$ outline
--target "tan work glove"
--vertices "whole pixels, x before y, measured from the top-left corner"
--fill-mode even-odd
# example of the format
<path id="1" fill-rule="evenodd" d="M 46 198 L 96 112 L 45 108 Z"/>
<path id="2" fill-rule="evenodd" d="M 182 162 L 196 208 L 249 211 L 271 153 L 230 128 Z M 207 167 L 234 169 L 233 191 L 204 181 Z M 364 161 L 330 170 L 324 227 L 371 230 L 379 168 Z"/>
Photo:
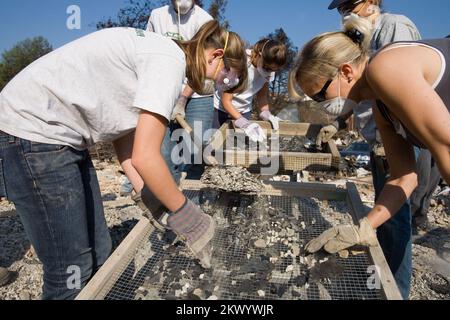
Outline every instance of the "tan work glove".
<path id="1" fill-rule="evenodd" d="M 143 215 L 148 218 L 154 227 L 163 232 L 169 229 L 167 225 L 167 222 L 169 210 L 161 203 L 147 187 L 144 187 L 142 191 L 133 196 L 132 199 L 139 207 L 143 211 Z"/>
<path id="2" fill-rule="evenodd" d="M 338 130 L 335 125 L 329 125 L 324 127 L 320 130 L 320 131 L 316 139 L 316 145 L 317 147 L 321 147 L 322 145 L 323 144 L 328 142 L 337 134 Z"/>
<path id="3" fill-rule="evenodd" d="M 186 107 L 188 100 L 188 98 L 182 95 L 178 98 L 178 99 L 174 108 L 171 118 L 172 121 L 176 121 L 176 117 L 179 115 L 184 119 L 186 115 Z"/>
<path id="4" fill-rule="evenodd" d="M 366 217 L 360 221 L 360 226 L 350 225 L 343 225 L 334 227 L 326 231 L 321 235 L 307 244 L 305 248 L 308 253 L 315 253 L 322 249 L 322 248 L 329 253 L 334 254 L 354 246 L 359 245 L 371 247 L 377 245 L 378 243 L 375 231 L 371 226 L 368 219 Z"/>

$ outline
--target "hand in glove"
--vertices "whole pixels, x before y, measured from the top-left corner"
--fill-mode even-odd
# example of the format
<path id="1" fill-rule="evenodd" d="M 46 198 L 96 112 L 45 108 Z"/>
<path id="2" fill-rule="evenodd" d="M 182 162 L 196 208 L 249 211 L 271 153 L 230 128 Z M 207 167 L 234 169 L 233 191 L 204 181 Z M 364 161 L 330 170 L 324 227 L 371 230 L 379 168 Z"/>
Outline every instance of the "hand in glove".
<path id="1" fill-rule="evenodd" d="M 186 200 L 184 206 L 175 213 L 170 215 L 168 219 L 168 224 L 173 231 L 181 238 L 186 241 L 187 245 L 194 254 L 200 261 L 201 265 L 205 268 L 211 268 L 212 246 L 210 243 L 214 236 L 216 228 L 216 224 L 212 217 L 203 213 L 201 209 L 189 200 Z"/>
<path id="2" fill-rule="evenodd" d="M 245 134 L 249 137 L 251 141 L 256 142 L 264 142 L 267 138 L 267 137 L 263 130 L 259 125 L 255 123 L 251 123 L 250 121 L 243 117 L 242 117 L 235 121 L 235 123 L 236 127 L 241 129 L 244 130 Z"/>
<path id="3" fill-rule="evenodd" d="M 176 121 L 176 118 L 179 114 L 184 119 L 186 114 L 185 111 L 188 100 L 188 98 L 182 95 L 178 98 L 178 100 L 177 101 L 171 117 L 172 122 L 173 121 Z"/>
<path id="4" fill-rule="evenodd" d="M 169 229 L 167 225 L 167 221 L 168 215 L 169 210 L 159 201 L 147 187 L 144 187 L 142 191 L 133 196 L 132 199 L 139 207 L 143 211 L 143 215 L 150 220 L 154 227 L 161 231 L 165 231 Z"/>
<path id="5" fill-rule="evenodd" d="M 321 147 L 322 145 L 323 144 L 328 142 L 335 136 L 338 131 L 338 129 L 333 125 L 330 125 L 323 127 L 320 131 L 316 139 L 316 145 L 317 147 Z"/>
<path id="6" fill-rule="evenodd" d="M 266 110 L 267 111 L 263 111 L 260 115 L 260 118 L 265 121 L 269 121 L 272 125 L 272 126 L 275 131 L 279 131 L 279 122 L 283 121 L 278 117 L 274 116 L 270 111 Z"/>
<path id="7" fill-rule="evenodd" d="M 322 248 L 329 253 L 333 254 L 357 245 L 368 246 L 375 246 L 378 244 L 375 230 L 372 228 L 368 219 L 366 217 L 360 221 L 360 226 L 350 225 L 343 225 L 334 227 L 326 231 L 321 235 L 307 244 L 305 248 L 307 252 L 314 253 L 318 252 Z"/>

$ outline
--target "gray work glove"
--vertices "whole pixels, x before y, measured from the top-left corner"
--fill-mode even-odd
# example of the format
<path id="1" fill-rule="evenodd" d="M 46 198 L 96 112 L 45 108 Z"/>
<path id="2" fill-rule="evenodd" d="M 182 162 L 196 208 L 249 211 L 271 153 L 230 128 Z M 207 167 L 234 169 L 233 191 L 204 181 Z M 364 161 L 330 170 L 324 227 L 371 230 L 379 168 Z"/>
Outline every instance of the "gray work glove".
<path id="1" fill-rule="evenodd" d="M 216 224 L 212 217 L 206 214 L 197 206 L 189 200 L 187 200 L 183 207 L 173 214 L 170 215 L 168 219 L 168 225 L 179 237 L 185 241 L 188 247 L 199 261 L 203 267 L 208 269 L 211 268 L 212 246 L 211 241 L 214 237 L 216 228 Z"/>
<path id="2" fill-rule="evenodd" d="M 279 131 L 280 126 L 279 123 L 283 121 L 278 117 L 274 116 L 270 111 L 266 110 L 267 111 L 263 111 L 260 115 L 260 118 L 265 121 L 269 121 L 275 131 Z"/>
<path id="3" fill-rule="evenodd" d="M 316 141 L 316 145 L 317 147 L 321 147 L 323 144 L 328 142 L 337 134 L 338 130 L 338 129 L 335 125 L 331 124 L 322 128 L 317 136 Z"/>
<path id="4" fill-rule="evenodd" d="M 172 121 L 176 121 L 176 118 L 179 114 L 184 120 L 186 113 L 186 107 L 188 100 L 188 98 L 182 95 L 178 98 L 178 99 L 174 108 L 171 118 Z"/>
<path id="5" fill-rule="evenodd" d="M 144 187 L 142 191 L 133 196 L 132 199 L 139 207 L 143 211 L 143 215 L 150 220 L 150 221 L 155 228 L 163 232 L 169 229 L 167 225 L 168 214 L 169 210 L 161 203 L 147 187 Z"/>
<path id="6" fill-rule="evenodd" d="M 343 225 L 334 227 L 326 231 L 321 235 L 307 244 L 305 248 L 308 253 L 315 253 L 322 249 L 322 248 L 329 253 L 334 254 L 354 246 L 359 245 L 372 247 L 377 245 L 378 243 L 377 237 L 374 229 L 372 228 L 368 219 L 366 217 L 360 221 L 360 226 L 350 225 Z"/>

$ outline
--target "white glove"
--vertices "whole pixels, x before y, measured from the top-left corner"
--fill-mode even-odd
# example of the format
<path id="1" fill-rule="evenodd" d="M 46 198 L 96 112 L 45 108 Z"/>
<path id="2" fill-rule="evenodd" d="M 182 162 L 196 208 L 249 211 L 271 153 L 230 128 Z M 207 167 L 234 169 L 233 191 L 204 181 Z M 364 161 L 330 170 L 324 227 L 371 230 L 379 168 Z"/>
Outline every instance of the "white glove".
<path id="1" fill-rule="evenodd" d="M 185 111 L 188 100 L 188 98 L 182 95 L 178 98 L 175 107 L 172 114 L 171 119 L 172 121 L 176 121 L 176 117 L 179 115 L 182 116 L 183 120 L 185 117 Z"/>
<path id="2" fill-rule="evenodd" d="M 267 138 L 266 134 L 265 134 L 263 129 L 257 124 L 255 123 L 251 123 L 250 121 L 243 117 L 242 117 L 235 121 L 236 128 L 237 127 L 243 130 L 244 130 L 245 134 L 249 137 L 251 141 L 256 142 L 264 142 Z"/>
<path id="3" fill-rule="evenodd" d="M 338 131 L 338 127 L 337 129 L 334 125 L 329 125 L 322 128 L 317 136 L 316 141 L 316 145 L 317 147 L 321 147 L 323 143 L 327 143 L 328 142 L 335 136 Z"/>
<path id="4" fill-rule="evenodd" d="M 281 122 L 283 120 L 278 117 L 273 115 L 270 111 L 266 110 L 267 111 L 263 111 L 260 115 L 260 118 L 265 121 L 269 121 L 272 125 L 272 126 L 275 131 L 279 131 L 279 122 Z"/>

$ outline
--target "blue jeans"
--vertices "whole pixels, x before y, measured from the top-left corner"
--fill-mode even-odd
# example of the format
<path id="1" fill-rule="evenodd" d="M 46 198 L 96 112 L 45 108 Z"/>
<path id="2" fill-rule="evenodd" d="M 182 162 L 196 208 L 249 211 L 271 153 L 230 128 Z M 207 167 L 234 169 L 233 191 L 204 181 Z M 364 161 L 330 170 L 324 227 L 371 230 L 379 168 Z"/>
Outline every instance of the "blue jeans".
<path id="1" fill-rule="evenodd" d="M 406 301 L 409 297 L 411 288 L 412 268 L 412 222 L 410 201 L 408 200 L 401 208 L 394 217 L 377 229 L 377 236 L 389 266 L 393 274 L 402 296 Z M 373 181 L 376 194 L 376 200 L 380 196 L 381 192 L 385 185 L 388 178 L 386 171 L 381 161 L 375 161 L 375 156 L 372 152 L 371 157 L 371 166 L 373 177 Z"/>
<path id="2" fill-rule="evenodd" d="M 213 113 L 214 109 L 213 106 L 214 102 L 213 97 L 203 97 L 205 98 L 190 99 L 186 107 L 186 114 L 185 119 L 194 131 L 195 135 L 205 143 L 209 141 L 205 136 L 206 131 L 212 129 Z M 194 164 L 194 155 L 191 156 L 191 164 L 185 164 L 177 165 L 173 163 L 171 154 L 176 145 L 180 141 L 172 141 L 171 137 L 174 131 L 181 128 L 178 124 L 171 123 L 163 141 L 162 150 L 162 154 L 176 182 L 180 181 L 182 172 L 187 172 L 190 179 L 199 179 L 203 173 L 204 169 L 204 165 Z M 197 125 L 201 124 L 202 128 L 201 132 L 195 129 L 195 121 Z M 197 148 L 194 148 L 195 152 L 198 152 Z"/>
<path id="3" fill-rule="evenodd" d="M 74 299 L 89 280 L 107 259 L 111 251 L 111 241 L 103 210 L 101 194 L 95 170 L 87 151 L 77 151 L 69 147 L 37 143 L 14 137 L 0 131 L 0 195 L 13 202 L 24 226 L 27 235 L 43 265 L 44 272 L 43 299 L 48 300 Z"/>

